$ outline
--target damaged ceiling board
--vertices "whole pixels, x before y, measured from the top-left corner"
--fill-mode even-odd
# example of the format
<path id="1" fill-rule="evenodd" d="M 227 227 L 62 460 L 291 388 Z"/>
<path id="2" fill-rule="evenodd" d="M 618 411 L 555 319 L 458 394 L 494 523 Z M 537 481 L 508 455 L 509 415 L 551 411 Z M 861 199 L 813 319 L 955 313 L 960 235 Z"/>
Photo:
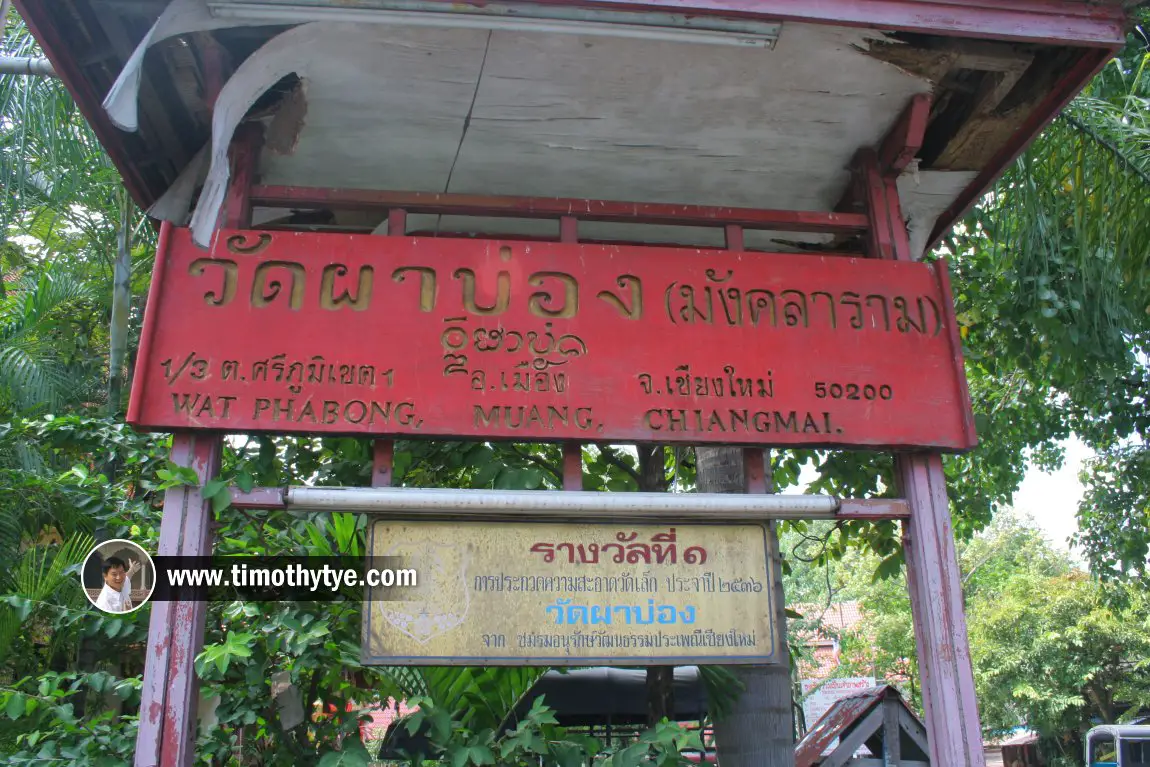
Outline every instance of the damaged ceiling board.
<path id="1" fill-rule="evenodd" d="M 257 183 L 385 190 L 582 198 L 827 211 L 844 202 L 848 163 L 857 149 L 878 144 L 914 94 L 931 92 L 932 104 L 915 184 L 899 183 L 916 243 L 927 219 L 941 210 L 928 238 L 938 236 L 1125 41 L 1119 0 L 901 0 L 897 3 L 844 0 L 810 3 L 709 0 L 701 16 L 767 23 L 779 36 L 773 50 L 655 39 L 633 40 L 519 27 L 518 31 L 408 26 L 415 18 L 349 25 L 354 31 L 319 44 L 281 45 L 279 60 L 262 65 L 261 92 L 222 105 L 268 127 Z M 207 0 L 14 0 L 119 170 L 135 200 L 168 219 L 183 223 L 204 168 L 187 166 L 210 153 L 200 148 L 230 139 L 230 118 L 217 126 L 223 87 L 280 36 L 292 36 L 292 23 L 249 19 L 232 28 L 205 11 Z M 366 220 L 340 211 L 317 211 L 294 216 L 282 209 L 276 218 L 318 227 L 363 229 Z M 747 248 L 803 248 L 818 237 L 747 231 Z M 116 78 L 127 125 L 138 103 L 139 131 L 125 134 L 102 107 Z M 717 236 L 704 230 L 630 229 L 633 234 L 706 245 Z M 216 146 L 206 185 L 215 201 L 228 170 Z M 585 222 L 581 236 L 614 240 L 617 226 Z M 634 11 L 660 11 L 646 0 L 618 0 Z M 604 3 L 570 0 L 571 11 L 603 9 Z M 284 68 L 299 73 L 264 84 Z M 322 5 L 343 8 L 345 0 L 314 0 Z M 387 4 L 386 0 L 349 0 L 354 5 Z M 215 220 L 205 207 L 199 223 Z"/>
<path id="2" fill-rule="evenodd" d="M 929 237 L 940 215 L 951 203 L 977 176 L 976 171 L 921 171 L 902 175 L 897 181 L 903 217 L 906 221 L 910 242 L 910 252 L 918 258 L 929 244 Z"/>
<path id="3" fill-rule="evenodd" d="M 880 141 L 912 95 L 930 90 L 928 82 L 866 55 L 867 35 L 861 31 L 788 23 L 773 50 L 536 33 L 380 29 L 377 44 L 316 51 L 300 70 L 307 83 L 307 116 L 293 155 L 262 154 L 263 183 L 273 184 L 506 195 L 591 198 L 806 210 L 830 210 L 842 195 L 853 151 Z"/>
<path id="4" fill-rule="evenodd" d="M 306 82 L 306 111 L 293 153 L 287 154 L 266 150 L 261 153 L 260 172 L 264 183 L 352 188 L 442 192 L 448 181 L 482 66 L 488 32 L 473 30 L 397 29 L 369 26 L 351 39 L 329 38 L 298 63 L 297 75 Z"/>

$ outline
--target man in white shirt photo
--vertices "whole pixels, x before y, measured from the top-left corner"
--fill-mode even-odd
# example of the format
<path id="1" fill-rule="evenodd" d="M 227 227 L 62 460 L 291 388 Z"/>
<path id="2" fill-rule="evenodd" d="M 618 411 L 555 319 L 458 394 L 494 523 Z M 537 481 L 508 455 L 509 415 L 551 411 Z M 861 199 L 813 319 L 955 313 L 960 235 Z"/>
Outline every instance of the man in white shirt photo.
<path id="1" fill-rule="evenodd" d="M 127 567 L 123 561 L 116 557 L 110 557 L 103 562 L 104 585 L 96 602 L 97 607 L 107 612 L 128 612 L 134 608 L 131 598 L 131 577 L 141 569 L 140 561 L 134 560 Z"/>

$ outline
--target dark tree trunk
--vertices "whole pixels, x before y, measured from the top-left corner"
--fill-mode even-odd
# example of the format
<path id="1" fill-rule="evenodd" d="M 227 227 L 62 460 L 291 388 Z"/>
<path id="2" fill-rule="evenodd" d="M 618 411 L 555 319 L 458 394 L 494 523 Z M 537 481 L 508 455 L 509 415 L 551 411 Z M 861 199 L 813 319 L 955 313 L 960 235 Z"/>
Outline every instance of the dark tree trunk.
<path id="1" fill-rule="evenodd" d="M 674 720 L 674 709 L 673 666 L 653 666 L 646 669 L 646 684 L 648 707 L 648 725 L 653 726 L 664 719 Z M 661 446 L 649 446 L 639 445 L 637 449 L 639 461 L 639 490 L 647 492 L 665 492 L 667 488 L 665 466 L 665 449 Z"/>
<path id="2" fill-rule="evenodd" d="M 781 562 L 776 529 L 772 522 L 768 542 L 775 585 L 777 644 L 780 649 L 778 664 L 765 666 L 747 666 L 733 667 L 746 688 L 726 718 L 714 722 L 720 764 L 724 767 L 793 767 L 794 759 L 791 680 L 786 640 L 784 604 L 781 579 Z M 743 448 L 696 448 L 698 491 L 709 493 L 746 493 Z M 769 459 L 766 464 L 768 489 L 771 481 Z"/>

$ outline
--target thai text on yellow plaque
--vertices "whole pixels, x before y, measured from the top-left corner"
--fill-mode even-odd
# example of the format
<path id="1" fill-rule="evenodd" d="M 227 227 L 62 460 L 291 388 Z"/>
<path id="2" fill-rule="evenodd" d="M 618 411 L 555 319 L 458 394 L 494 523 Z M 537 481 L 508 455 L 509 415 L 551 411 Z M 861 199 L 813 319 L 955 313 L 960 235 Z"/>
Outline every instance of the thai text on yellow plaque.
<path id="1" fill-rule="evenodd" d="M 368 589 L 364 618 L 363 661 L 368 664 L 471 665 L 528 665 L 760 664 L 773 662 L 777 654 L 766 524 L 653 524 L 387 520 L 374 522 L 369 529 L 369 557 L 401 557 L 405 567 L 416 569 L 418 583 L 413 587 Z"/>

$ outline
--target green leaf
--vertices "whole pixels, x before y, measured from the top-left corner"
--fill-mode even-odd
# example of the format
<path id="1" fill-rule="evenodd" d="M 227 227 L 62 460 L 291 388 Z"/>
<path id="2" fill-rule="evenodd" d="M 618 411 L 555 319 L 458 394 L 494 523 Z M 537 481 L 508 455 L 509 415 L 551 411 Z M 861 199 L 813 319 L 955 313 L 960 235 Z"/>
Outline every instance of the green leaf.
<path id="1" fill-rule="evenodd" d="M 495 764 L 496 761 L 494 753 L 487 746 L 480 745 L 476 746 L 472 746 L 469 750 L 470 761 L 476 765 L 488 765 Z"/>
<path id="2" fill-rule="evenodd" d="M 227 482 L 223 479 L 218 477 L 212 479 L 205 483 L 201 491 L 201 496 L 205 498 L 212 499 L 227 490 Z"/>
<path id="3" fill-rule="evenodd" d="M 231 495 L 225 488 L 225 492 L 220 492 L 210 497 L 210 499 L 213 511 L 217 515 L 231 506 Z"/>
<path id="4" fill-rule="evenodd" d="M 324 754 L 318 762 L 318 767 L 369 767 L 370 761 L 370 756 L 361 742 L 357 740 L 348 739 L 343 742 L 341 750 Z"/>
<path id="5" fill-rule="evenodd" d="M 255 482 L 254 476 L 248 470 L 243 470 L 237 474 L 235 479 L 236 485 L 242 492 L 248 493 L 254 488 Z"/>
<path id="6" fill-rule="evenodd" d="M 9 719 L 17 720 L 24 716 L 26 709 L 26 696 L 21 693 L 13 693 L 9 697 L 5 706 L 5 712 Z"/>

